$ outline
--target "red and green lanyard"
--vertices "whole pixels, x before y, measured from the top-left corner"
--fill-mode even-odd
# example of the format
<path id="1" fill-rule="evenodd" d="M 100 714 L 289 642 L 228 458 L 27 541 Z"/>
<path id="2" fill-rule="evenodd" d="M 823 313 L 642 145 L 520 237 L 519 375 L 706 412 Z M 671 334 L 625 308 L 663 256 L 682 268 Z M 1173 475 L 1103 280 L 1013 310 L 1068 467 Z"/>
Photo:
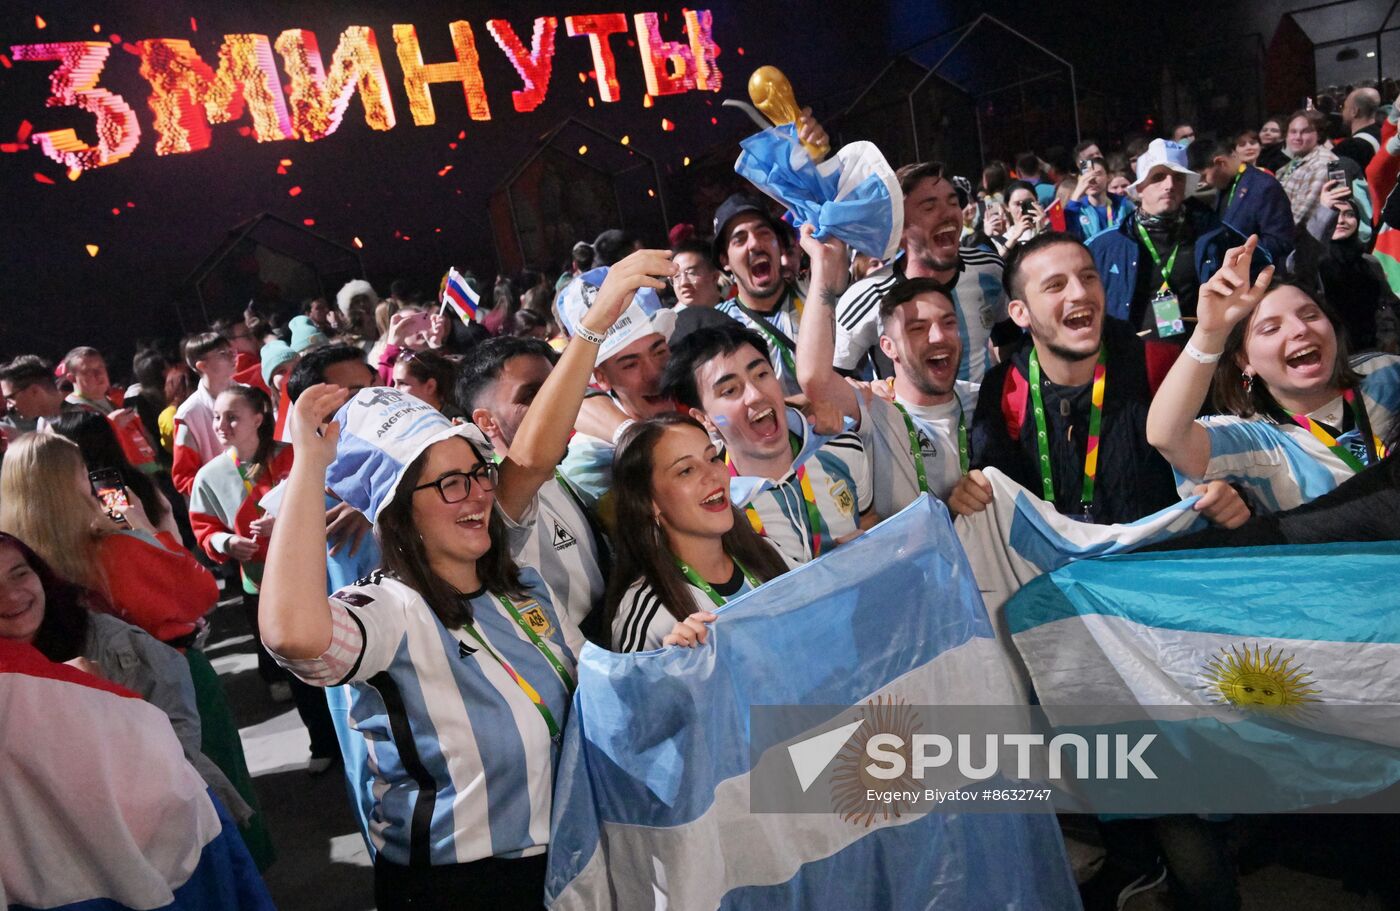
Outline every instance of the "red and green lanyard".
<path id="1" fill-rule="evenodd" d="M 919 443 L 917 429 L 913 419 L 903 405 L 895 403 L 896 407 L 902 415 L 910 441 L 910 448 L 914 463 L 920 493 L 930 493 L 922 450 Z M 968 436 L 964 414 L 961 402 L 954 394 L 954 398 L 959 404 L 958 427 L 958 437 L 960 476 L 966 476 L 969 466 L 969 453 Z"/>
<path id="2" fill-rule="evenodd" d="M 690 566 L 678 558 L 674 558 L 678 567 L 685 576 L 691 585 L 699 589 L 710 598 L 716 607 L 722 607 L 728 600 L 719 594 L 713 587 Z M 755 589 L 759 587 L 760 583 L 738 560 L 731 557 L 732 562 L 740 569 L 751 588 Z"/>
<path id="3" fill-rule="evenodd" d="M 1347 447 L 1341 444 L 1325 429 L 1317 422 L 1304 414 L 1290 414 L 1291 419 L 1310 433 L 1355 472 L 1360 472 L 1366 467 Z M 1356 394 L 1354 389 L 1345 389 L 1342 394 L 1345 402 L 1353 411 L 1358 429 L 1365 440 L 1369 458 L 1372 464 L 1386 456 L 1387 450 L 1383 443 L 1373 433 L 1362 401 Z"/>
<path id="4" fill-rule="evenodd" d="M 552 739 L 558 739 L 562 731 L 549 709 L 536 689 L 490 646 L 478 630 L 474 621 L 464 628 L 497 662 L 515 682 L 536 707 L 545 722 Z M 539 652 L 543 655 L 559 677 L 568 693 L 572 694 L 575 684 L 569 672 L 524 619 L 510 600 L 500 595 L 495 595 L 505 609 L 516 622 Z"/>
<path id="5" fill-rule="evenodd" d="M 1101 345 L 1093 377 L 1091 392 L 1091 406 L 1081 499 L 1081 507 L 1086 513 L 1091 509 L 1098 467 L 1098 456 L 1102 415 L 1106 384 L 1106 348 Z M 1037 352 L 1032 350 L 1029 367 L 1029 380 L 1036 431 L 1039 470 L 1041 475 L 1043 499 L 1052 504 L 1056 502 L 1046 418 L 1041 387 L 1041 370 Z"/>
<path id="6" fill-rule="evenodd" d="M 820 555 L 822 547 L 822 532 L 823 524 L 816 503 L 814 491 L 807 475 L 805 464 L 796 466 L 795 475 L 802 493 L 806 508 L 810 550 L 813 559 Z M 750 504 L 745 507 L 745 512 L 754 531 L 763 537 L 767 537 L 766 529 L 755 507 Z M 794 461 L 800 452 L 800 446 L 797 438 L 790 434 L 790 441 Z M 737 470 L 726 452 L 725 461 L 731 476 L 738 476 Z"/>
<path id="7" fill-rule="evenodd" d="M 1161 258 L 1153 242 L 1142 225 L 1138 222 L 1137 230 L 1162 278 L 1162 283 L 1159 290 L 1159 294 L 1169 291 L 1169 278 L 1172 272 L 1176 258 L 1181 246 L 1180 241 L 1174 246 L 1164 266 Z"/>

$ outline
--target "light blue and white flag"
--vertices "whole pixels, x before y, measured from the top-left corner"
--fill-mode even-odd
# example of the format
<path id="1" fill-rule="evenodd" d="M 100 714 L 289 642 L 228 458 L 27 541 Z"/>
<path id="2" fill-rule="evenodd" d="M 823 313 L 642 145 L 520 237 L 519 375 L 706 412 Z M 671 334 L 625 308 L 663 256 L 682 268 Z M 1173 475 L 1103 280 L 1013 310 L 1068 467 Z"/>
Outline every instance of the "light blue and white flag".
<path id="1" fill-rule="evenodd" d="M 735 168 L 739 175 L 792 211 L 796 225 L 813 224 L 818 240 L 833 235 L 860 252 L 886 262 L 897 252 L 903 228 L 903 195 L 893 170 L 873 143 L 862 141 L 847 144 L 821 163 L 814 163 L 796 136 L 795 126 L 789 124 L 765 130 L 744 140 Z"/>
<path id="2" fill-rule="evenodd" d="M 1006 620 L 1042 703 L 1054 719 L 1057 706 L 1119 707 L 1126 718 L 1139 707 L 1169 707 L 1157 729 L 1174 747 L 1196 798 L 1216 803 L 1190 808 L 1190 812 L 1283 811 L 1367 796 L 1400 781 L 1400 593 L 1395 584 L 1400 542 L 1202 550 L 1118 556 L 1072 563 L 1033 581 L 1005 605 Z"/>
<path id="3" fill-rule="evenodd" d="M 997 469 L 989 467 L 981 470 L 992 489 L 993 501 L 984 511 L 959 517 L 953 526 L 964 548 L 999 642 L 1013 667 L 1018 668 L 1017 690 L 1026 698 L 1031 690 L 1002 611 L 1005 603 L 1025 585 L 1045 573 L 1081 559 L 1123 553 L 1200 529 L 1206 522 L 1193 508 L 1199 497 L 1193 496 L 1130 524 L 1102 525 L 1085 523 L 1064 515 Z"/>
<path id="4" fill-rule="evenodd" d="M 579 685 L 559 764 L 546 891 L 546 905 L 556 909 L 647 908 L 803 909 L 1050 908 L 1078 907 L 1078 898 L 1054 817 L 1008 813 L 935 813 L 851 819 L 831 813 L 755 813 L 751 807 L 753 770 L 769 762 L 798 764 L 795 752 L 765 738 L 751 724 L 751 709 L 780 705 L 812 706 L 825 723 L 861 705 L 1011 705 L 1016 693 L 943 505 L 924 495 L 900 514 L 833 552 L 724 605 L 705 645 L 618 655 L 587 645 L 579 662 Z M 794 739 L 811 745 L 821 724 Z"/>

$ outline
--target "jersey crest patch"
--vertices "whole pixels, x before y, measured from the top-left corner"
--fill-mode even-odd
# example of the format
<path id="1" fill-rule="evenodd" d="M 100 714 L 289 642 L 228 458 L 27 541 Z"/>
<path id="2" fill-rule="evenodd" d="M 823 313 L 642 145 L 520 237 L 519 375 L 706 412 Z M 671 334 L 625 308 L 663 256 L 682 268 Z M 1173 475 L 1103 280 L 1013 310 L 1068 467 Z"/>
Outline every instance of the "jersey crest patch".
<path id="1" fill-rule="evenodd" d="M 533 632 L 541 638 L 547 637 L 553 633 L 554 627 L 548 616 L 539 604 L 532 602 L 528 602 L 529 606 L 520 611 L 521 617 Z"/>

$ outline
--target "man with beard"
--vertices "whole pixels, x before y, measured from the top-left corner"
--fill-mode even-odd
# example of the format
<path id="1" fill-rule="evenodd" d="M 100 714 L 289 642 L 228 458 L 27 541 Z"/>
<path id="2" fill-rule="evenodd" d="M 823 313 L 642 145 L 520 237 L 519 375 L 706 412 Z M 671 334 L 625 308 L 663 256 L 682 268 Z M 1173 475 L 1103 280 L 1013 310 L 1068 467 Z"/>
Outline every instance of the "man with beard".
<path id="1" fill-rule="evenodd" d="M 883 519 L 893 515 L 925 492 L 945 500 L 969 468 L 968 420 L 976 407 L 978 385 L 956 379 L 962 352 L 958 317 L 951 299 L 941 283 L 929 278 L 907 278 L 892 285 L 879 300 L 880 348 L 894 364 L 893 399 L 863 395 L 831 367 L 834 344 L 834 312 L 845 284 L 846 247 L 838 240 L 818 241 L 810 225 L 802 228 L 801 243 L 811 260 L 811 303 L 804 311 L 797 366 L 804 392 L 810 400 L 832 403 L 858 424 L 856 429 L 871 462 L 874 513 Z"/>
<path id="2" fill-rule="evenodd" d="M 846 290 L 836 308 L 835 367 L 846 373 L 893 377 L 894 366 L 882 349 L 879 304 L 885 293 L 904 278 L 929 278 L 937 281 L 953 303 L 959 319 L 959 337 L 963 354 L 957 379 L 978 383 L 992 363 L 993 328 L 1006 319 L 1001 258 L 992 252 L 960 247 L 962 212 L 956 187 L 944 174 L 942 163 L 928 162 L 903 166 L 896 174 L 905 198 L 901 252 L 892 262 Z M 1003 342 L 1002 330 L 997 331 L 997 343 Z"/>
<path id="3" fill-rule="evenodd" d="M 1105 316 L 1105 293 L 1090 253 L 1080 241 L 1062 232 L 1042 235 L 1014 251 L 1007 259 L 1006 276 L 1010 318 L 1029 333 L 1030 342 L 987 373 L 971 428 L 971 465 L 995 467 L 1066 515 L 1099 524 L 1130 523 L 1179 500 L 1171 467 L 1146 440 L 1146 418 L 1151 398 L 1144 345 L 1127 324 Z M 1218 482 L 1195 489 L 1204 496 L 1195 508 L 1211 520 L 1233 527 L 1248 518 L 1248 509 L 1229 486 Z M 962 480 L 947 501 L 951 512 L 965 514 L 982 511 L 991 501 L 991 489 L 975 468 Z M 1091 436 L 1097 441 L 1090 458 Z"/>
<path id="4" fill-rule="evenodd" d="M 1243 242 L 1244 236 L 1221 222 L 1208 206 L 1192 197 L 1201 179 L 1188 165 L 1186 147 L 1157 138 L 1138 159 L 1132 192 L 1137 198 L 1137 209 L 1115 229 L 1095 235 L 1087 244 L 1102 280 L 1108 316 L 1126 321 L 1133 330 L 1162 337 L 1184 336 L 1188 321 L 1195 317 L 1198 287 L 1213 275 L 1227 249 Z M 1268 265 L 1268 254 L 1260 247 L 1255 269 Z"/>
<path id="5" fill-rule="evenodd" d="M 744 511 L 752 527 L 793 564 L 808 562 L 858 535 L 879 520 L 871 506 L 871 468 L 864 445 L 856 433 L 844 432 L 831 436 L 817 435 L 799 411 L 784 404 L 784 391 L 768 355 L 769 344 L 754 331 L 732 322 L 696 330 L 677 342 L 663 380 L 663 389 L 724 443 L 724 457 L 731 476 L 729 490 L 717 489 L 701 505 L 724 510 L 730 503 Z"/>
<path id="6" fill-rule="evenodd" d="M 797 289 L 785 281 L 782 272 L 782 253 L 790 232 L 787 226 L 774 218 L 762 200 L 737 192 L 722 203 L 715 216 L 714 259 L 734 276 L 738 289 L 736 298 L 721 302 L 716 309 L 757 333 L 764 339 L 775 371 L 786 395 L 795 395 L 800 391 L 795 368 L 796 344 L 803 301 Z"/>

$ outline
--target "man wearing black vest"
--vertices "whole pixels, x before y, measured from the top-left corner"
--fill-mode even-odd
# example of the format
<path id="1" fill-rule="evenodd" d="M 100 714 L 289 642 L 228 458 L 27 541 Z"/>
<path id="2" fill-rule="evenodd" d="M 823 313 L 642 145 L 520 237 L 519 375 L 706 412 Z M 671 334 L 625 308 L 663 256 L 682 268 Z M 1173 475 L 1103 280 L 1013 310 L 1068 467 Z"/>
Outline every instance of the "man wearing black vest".
<path id="1" fill-rule="evenodd" d="M 971 466 L 995 467 L 1066 515 L 1099 524 L 1130 523 L 1179 500 L 1171 466 L 1146 440 L 1146 417 L 1152 394 L 1148 365 L 1158 364 L 1161 351 L 1148 352 L 1148 345 L 1166 347 L 1167 343 L 1143 342 L 1125 322 L 1105 317 L 1105 293 L 1090 253 L 1081 242 L 1065 233 L 1044 234 L 1016 250 L 1006 260 L 1005 277 L 1010 317 L 1030 335 L 1024 344 L 985 376 L 971 430 Z M 1204 496 L 1196 508 L 1213 521 L 1233 527 L 1249 517 L 1242 500 L 1228 485 L 1218 483 L 1197 488 Z M 978 512 L 991 502 L 990 487 L 975 469 L 956 487 L 947 504 L 955 514 Z M 1086 460 L 1090 434 L 1097 436 L 1096 459 Z"/>

